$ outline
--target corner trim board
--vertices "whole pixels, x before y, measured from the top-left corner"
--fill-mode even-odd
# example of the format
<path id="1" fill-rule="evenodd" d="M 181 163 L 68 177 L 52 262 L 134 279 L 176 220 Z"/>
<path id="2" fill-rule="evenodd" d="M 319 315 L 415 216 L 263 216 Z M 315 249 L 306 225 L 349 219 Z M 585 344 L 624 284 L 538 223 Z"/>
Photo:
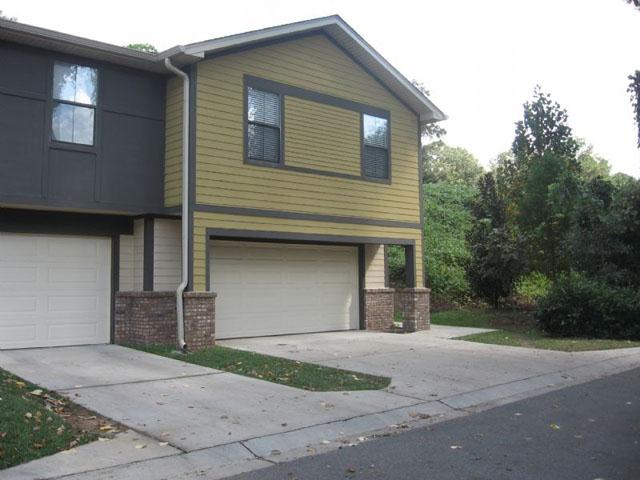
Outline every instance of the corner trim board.
<path id="1" fill-rule="evenodd" d="M 303 220 L 337 223 L 369 225 L 404 228 L 417 229 L 421 227 L 420 223 L 389 220 L 370 219 L 368 218 L 313 214 L 297 212 L 277 211 L 239 207 L 221 206 L 212 205 L 196 204 L 194 210 L 200 212 L 215 213 L 264 217 Z"/>

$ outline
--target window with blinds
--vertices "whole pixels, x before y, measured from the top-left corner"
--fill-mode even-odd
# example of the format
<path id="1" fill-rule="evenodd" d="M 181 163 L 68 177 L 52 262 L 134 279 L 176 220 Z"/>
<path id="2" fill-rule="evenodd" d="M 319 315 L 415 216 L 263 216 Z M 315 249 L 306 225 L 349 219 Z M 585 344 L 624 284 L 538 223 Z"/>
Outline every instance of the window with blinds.
<path id="1" fill-rule="evenodd" d="M 389 142 L 388 119 L 365 114 L 363 114 L 363 151 L 362 155 L 363 169 L 363 173 L 365 177 L 380 179 L 389 179 Z"/>
<path id="2" fill-rule="evenodd" d="M 275 163 L 279 163 L 281 159 L 281 122 L 280 95 L 273 93 L 259 90 L 251 87 L 247 87 L 247 155 L 249 159 Z"/>

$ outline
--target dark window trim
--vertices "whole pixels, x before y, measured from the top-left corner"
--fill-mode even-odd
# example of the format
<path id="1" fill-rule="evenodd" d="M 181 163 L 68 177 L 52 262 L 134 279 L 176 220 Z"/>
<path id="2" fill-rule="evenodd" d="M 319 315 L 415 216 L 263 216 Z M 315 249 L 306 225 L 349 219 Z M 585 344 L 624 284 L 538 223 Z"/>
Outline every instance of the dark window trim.
<path id="1" fill-rule="evenodd" d="M 245 75 L 243 81 L 243 157 L 244 163 L 248 164 L 271 167 L 282 167 L 284 164 L 284 95 L 279 92 L 255 82 L 255 77 Z M 279 132 L 279 158 L 277 162 L 270 161 L 252 158 L 249 155 L 249 137 L 248 130 L 250 124 L 260 125 L 275 129 L 277 128 Z M 249 87 L 250 88 L 278 95 L 280 108 L 279 115 L 279 126 L 270 125 L 259 122 L 250 122 L 248 118 L 248 101 L 249 97 L 248 92 Z"/>
<path id="2" fill-rule="evenodd" d="M 64 60 L 54 57 L 50 63 L 50 75 L 51 81 L 48 96 L 50 101 L 49 116 L 49 120 L 50 142 L 51 146 L 55 146 L 72 150 L 76 150 L 77 147 L 81 147 L 80 151 L 84 151 L 97 152 L 97 145 L 99 126 L 100 97 L 102 88 L 101 79 L 102 75 L 98 66 L 92 62 L 85 62 Z M 53 83 L 55 63 L 62 63 L 90 68 L 96 70 L 97 74 L 96 85 L 97 92 L 95 105 L 54 98 L 53 89 Z M 93 109 L 94 113 L 92 144 L 87 144 L 53 139 L 53 110 L 57 104 L 65 104 L 67 105 Z"/>
<path id="3" fill-rule="evenodd" d="M 337 97 L 274 81 L 245 74 L 243 78 L 243 159 L 245 164 L 274 168 L 278 168 L 289 171 L 351 180 L 371 182 L 385 184 L 391 184 L 392 179 L 391 136 L 391 116 L 388 110 Z M 285 125 L 285 96 L 293 97 L 357 112 L 360 114 L 360 175 L 355 175 L 332 171 L 288 165 L 286 164 L 285 153 L 286 130 Z M 280 95 L 280 160 L 278 163 L 248 158 L 248 87 Z M 389 178 L 379 178 L 364 175 L 363 157 L 364 153 L 363 118 L 364 114 L 387 119 Z"/>
<path id="4" fill-rule="evenodd" d="M 360 116 L 360 138 L 361 146 L 360 144 L 361 156 L 361 176 L 369 181 L 388 184 L 392 184 L 392 168 L 391 145 L 391 120 L 390 115 L 384 116 L 377 115 L 366 112 L 362 112 Z M 388 177 L 374 177 L 365 174 L 364 158 L 365 152 L 364 125 L 364 114 L 375 117 L 387 119 L 387 148 L 377 147 L 378 146 L 366 145 L 372 148 L 377 148 L 387 151 L 388 171 Z"/>

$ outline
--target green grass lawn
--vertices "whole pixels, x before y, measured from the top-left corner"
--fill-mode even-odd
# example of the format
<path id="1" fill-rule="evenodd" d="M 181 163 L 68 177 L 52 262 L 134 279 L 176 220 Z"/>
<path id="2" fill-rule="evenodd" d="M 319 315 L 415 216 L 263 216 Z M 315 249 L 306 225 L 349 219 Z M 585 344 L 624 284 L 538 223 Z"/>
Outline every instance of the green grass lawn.
<path id="1" fill-rule="evenodd" d="M 457 339 L 481 343 L 572 352 L 636 347 L 640 347 L 640 341 L 598 339 L 576 338 L 553 338 L 545 335 L 534 327 L 509 323 L 510 318 L 517 324 L 518 313 L 511 311 L 500 312 L 477 310 L 450 310 L 446 311 L 433 313 L 431 317 L 433 324 L 440 325 L 486 328 L 497 328 L 497 331 L 467 335 Z"/>
<path id="2" fill-rule="evenodd" d="M 491 325 L 492 316 L 490 313 L 479 310 L 462 310 L 450 310 L 431 313 L 431 324 L 438 325 L 456 326 L 463 327 L 492 328 Z"/>
<path id="3" fill-rule="evenodd" d="M 98 434 L 75 427 L 66 420 L 66 416 L 74 414 L 75 406 L 63 398 L 20 379 L 0 369 L 0 469 L 6 468 L 58 452 L 94 440 Z"/>
<path id="4" fill-rule="evenodd" d="M 174 347 L 153 345 L 155 346 L 137 346 L 131 347 L 144 351 L 195 364 L 268 381 L 312 391 L 331 391 L 372 390 L 386 388 L 390 383 L 390 378 L 371 375 L 328 367 L 219 346 L 212 347 L 195 352 L 184 354 L 175 351 Z"/>

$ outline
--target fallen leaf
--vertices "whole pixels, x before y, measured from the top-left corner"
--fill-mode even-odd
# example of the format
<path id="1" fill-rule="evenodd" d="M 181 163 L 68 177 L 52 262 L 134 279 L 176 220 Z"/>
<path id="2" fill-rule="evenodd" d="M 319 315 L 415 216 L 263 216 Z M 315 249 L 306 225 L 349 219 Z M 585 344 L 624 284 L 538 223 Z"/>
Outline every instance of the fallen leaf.
<path id="1" fill-rule="evenodd" d="M 34 443 L 33 446 L 35 449 L 39 449 L 43 447 L 44 445 L 40 443 Z"/>
<path id="2" fill-rule="evenodd" d="M 142 449 L 146 448 L 146 444 L 139 444 L 134 447 L 137 449 Z"/>
<path id="3" fill-rule="evenodd" d="M 70 448 L 66 450 L 63 450 L 62 453 L 64 454 L 73 454 L 77 453 L 77 450 L 74 448 Z"/>
<path id="4" fill-rule="evenodd" d="M 161 446 L 167 446 L 168 444 L 168 442 L 158 442 L 158 445 Z"/>
<path id="5" fill-rule="evenodd" d="M 331 443 L 331 442 L 327 440 L 323 440 L 320 442 L 324 445 L 327 445 Z"/>
<path id="6" fill-rule="evenodd" d="M 450 448 L 455 450 L 456 449 L 460 449 L 463 447 L 459 445 L 451 445 Z"/>
<path id="7" fill-rule="evenodd" d="M 554 423 L 552 423 L 551 425 L 550 423 L 550 428 L 554 429 L 555 430 L 559 430 L 561 427 L 558 425 Z"/>
<path id="8" fill-rule="evenodd" d="M 104 431 L 111 430 L 114 428 L 110 425 L 104 425 L 99 428 L 100 431 Z"/>
<path id="9" fill-rule="evenodd" d="M 30 419 L 33 417 L 32 413 L 30 412 L 28 412 L 24 414 L 25 418 Z"/>
<path id="10" fill-rule="evenodd" d="M 21 381 L 15 381 L 15 385 L 19 388 L 24 388 L 26 385 L 26 383 Z"/>
<path id="11" fill-rule="evenodd" d="M 32 395 L 38 396 L 41 396 L 43 392 L 41 389 L 36 389 L 32 391 L 29 393 Z"/>

